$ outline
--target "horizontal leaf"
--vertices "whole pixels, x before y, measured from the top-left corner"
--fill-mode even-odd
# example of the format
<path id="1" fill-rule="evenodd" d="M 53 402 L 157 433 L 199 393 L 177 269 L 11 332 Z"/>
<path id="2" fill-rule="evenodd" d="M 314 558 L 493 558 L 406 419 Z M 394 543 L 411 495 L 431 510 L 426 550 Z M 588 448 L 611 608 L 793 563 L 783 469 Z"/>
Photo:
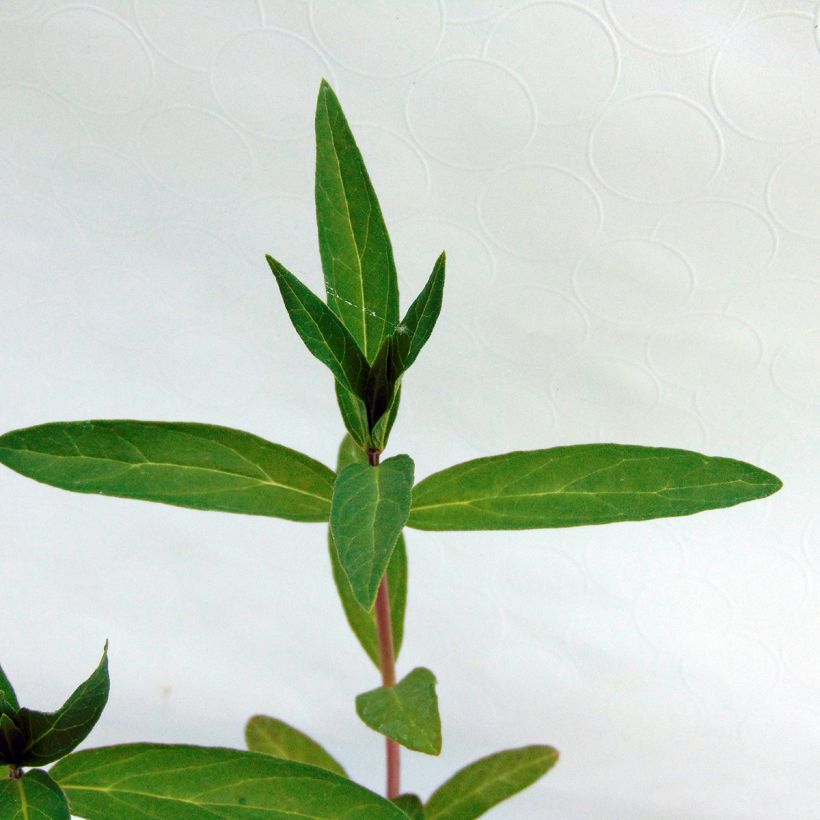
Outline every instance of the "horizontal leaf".
<path id="1" fill-rule="evenodd" d="M 327 82 L 323 81 L 318 96 L 315 122 L 316 142 L 316 172 L 315 193 L 320 252 L 326 285 L 328 304 L 348 329 L 369 361 L 373 361 L 384 338 L 392 332 L 398 321 L 398 284 L 392 249 L 380 207 L 361 155 L 337 97 Z"/>
<path id="2" fill-rule="evenodd" d="M 88 736 L 105 708 L 109 693 L 109 682 L 107 652 L 107 643 L 100 663 L 88 679 L 77 688 L 59 710 L 47 713 L 21 708 L 19 714 L 19 725 L 26 739 L 20 765 L 29 766 L 47 764 L 66 755 Z"/>
<path id="3" fill-rule="evenodd" d="M 334 475 L 327 467 L 298 452 L 238 430 L 206 424 L 117 420 L 49 423 L 0 435 L 0 463 L 41 482 L 72 491 L 146 500 L 192 508 L 278 517 L 300 521 L 328 521 Z"/>
<path id="4" fill-rule="evenodd" d="M 216 816 L 228 820 L 277 820 L 294 817 L 310 820 L 350 820 L 355 817 L 379 820 L 406 820 L 406 816 L 390 802 L 354 783 L 324 769 L 255 753 L 226 749 L 144 743 L 105 747 L 73 753 L 56 764 L 50 773 L 67 795 L 72 813 L 90 820 L 212 820 Z"/>
<path id="5" fill-rule="evenodd" d="M 21 778 L 0 780 L 0 820 L 71 820 L 66 798 L 60 788 L 44 770 L 35 769 L 25 773 Z"/>
<path id="6" fill-rule="evenodd" d="M 4 701 L 15 710 L 20 708 L 13 686 L 3 670 L 2 666 L 0 666 L 0 701 Z"/>
<path id="7" fill-rule="evenodd" d="M 430 530 L 471 530 L 564 527 L 687 515 L 710 509 L 724 507 L 771 495 L 783 486 L 778 478 L 752 465 L 732 459 L 706 456 L 685 450 L 613 444 L 587 444 L 532 451 L 522 451 L 477 459 L 451 467 L 422 480 L 414 489 L 408 526 Z"/>
<path id="8" fill-rule="evenodd" d="M 356 696 L 356 711 L 363 722 L 371 728 L 410 749 L 429 754 L 438 755 L 441 750 L 441 727 L 435 688 L 436 678 L 430 670 L 420 667 L 410 672 L 407 676 L 394 686 L 384 686 Z"/>
<path id="9" fill-rule="evenodd" d="M 354 597 L 362 607 L 368 610 L 372 608 L 377 591 L 409 512 L 414 466 L 409 456 L 401 455 L 388 459 L 377 467 L 360 464 L 350 464 L 338 476 L 334 488 L 331 508 L 330 525 L 340 564 L 348 579 Z"/>
<path id="10" fill-rule="evenodd" d="M 425 820 L 425 815 L 423 805 L 419 797 L 414 794 L 406 793 L 392 799 L 392 802 L 397 806 L 412 820 Z"/>
<path id="11" fill-rule="evenodd" d="M 379 642 L 374 609 L 366 610 L 356 601 L 346 575 L 339 562 L 338 555 L 329 528 L 328 533 L 328 543 L 334 580 L 347 621 L 359 642 L 376 667 L 380 669 Z M 402 643 L 407 590 L 407 557 L 403 534 L 399 536 L 386 572 L 388 582 L 394 652 L 394 657 L 398 657 Z M 367 463 L 367 458 L 363 450 L 357 446 L 350 436 L 346 436 L 340 445 L 337 462 L 337 474 L 352 463 Z"/>
<path id="12" fill-rule="evenodd" d="M 245 729 L 245 737 L 249 751 L 262 753 L 278 758 L 320 767 L 347 778 L 345 770 L 322 746 L 305 734 L 280 720 L 262 715 L 257 715 L 250 718 Z"/>
<path id="13" fill-rule="evenodd" d="M 500 752 L 483 758 L 463 768 L 433 793 L 425 806 L 426 820 L 472 820 L 482 815 L 495 805 L 509 798 L 535 782 L 554 766 L 558 759 L 558 751 L 548 746 L 535 745 Z"/>
<path id="14" fill-rule="evenodd" d="M 340 383 L 355 395 L 364 397 L 369 368 L 368 362 L 356 341 L 333 311 L 292 274 L 271 257 L 267 256 L 267 260 L 276 278 L 284 302 L 294 327 L 311 353 L 328 367 Z"/>

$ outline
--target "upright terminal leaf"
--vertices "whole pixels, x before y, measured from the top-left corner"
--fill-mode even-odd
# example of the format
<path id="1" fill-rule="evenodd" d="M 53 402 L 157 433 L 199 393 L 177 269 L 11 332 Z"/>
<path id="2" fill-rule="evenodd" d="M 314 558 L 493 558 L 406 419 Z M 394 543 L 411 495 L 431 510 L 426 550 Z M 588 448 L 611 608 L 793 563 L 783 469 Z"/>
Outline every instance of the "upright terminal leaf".
<path id="1" fill-rule="evenodd" d="M 70 820 L 69 808 L 64 794 L 48 773 L 38 768 L 25 773 L 21 778 L 0 780 L 0 820 Z"/>
<path id="2" fill-rule="evenodd" d="M 350 437 L 362 448 L 366 449 L 372 446 L 372 438 L 370 434 L 365 403 L 360 397 L 353 394 L 336 379 L 335 386 L 337 401 L 343 421 Z"/>
<path id="3" fill-rule="evenodd" d="M 366 610 L 356 601 L 347 577 L 339 561 L 338 554 L 329 528 L 328 543 L 334 580 L 346 618 L 357 639 L 376 667 L 380 668 L 379 645 L 374 609 Z M 407 563 L 406 548 L 403 536 L 400 534 L 386 570 L 389 591 L 394 655 L 398 657 L 402 643 L 407 592 Z M 367 464 L 367 460 L 363 450 L 354 443 L 350 436 L 346 436 L 340 445 L 337 463 L 337 473 L 341 472 L 351 463 Z"/>
<path id="4" fill-rule="evenodd" d="M 19 717 L 17 713 L 5 704 L 0 711 L 0 766 L 10 766 L 17 769 L 21 764 L 26 738 L 19 726 Z"/>
<path id="5" fill-rule="evenodd" d="M 438 258 L 426 285 L 412 304 L 407 313 L 395 332 L 397 365 L 400 372 L 406 371 L 414 362 L 431 335 L 441 310 L 445 277 L 445 255 L 443 251 Z"/>
<path id="6" fill-rule="evenodd" d="M 369 365 L 357 342 L 333 311 L 292 274 L 271 257 L 267 256 L 267 260 L 276 278 L 285 305 L 295 329 L 313 355 L 327 366 L 342 385 L 356 396 L 364 397 L 369 369 Z"/>
<path id="7" fill-rule="evenodd" d="M 333 541 L 337 549 L 340 564 L 349 581 L 354 598 L 363 608 L 370 610 L 373 606 L 380 581 L 387 567 L 409 512 L 414 470 L 413 460 L 405 454 L 385 460 L 379 467 L 371 467 L 366 464 L 350 464 L 338 475 L 334 488 L 331 507 L 330 524 Z"/>
<path id="8" fill-rule="evenodd" d="M 328 468 L 305 455 L 247 433 L 224 427 L 203 424 L 114 420 L 49 423 L 0 435 L 0 463 L 38 481 L 67 490 L 159 502 L 183 507 L 279 517 L 299 521 L 328 521 L 334 475 Z"/>
<path id="9" fill-rule="evenodd" d="M 250 718 L 246 725 L 245 732 L 246 743 L 249 751 L 265 754 L 278 758 L 320 767 L 344 777 L 348 777 L 346 771 L 322 746 L 305 734 L 280 720 L 262 715 L 257 715 Z"/>
<path id="10" fill-rule="evenodd" d="M 60 709 L 51 714 L 22 708 L 19 712 L 19 725 L 26 739 L 19 765 L 28 766 L 44 765 L 65 756 L 87 737 L 97 722 L 107 702 L 109 690 L 107 647 L 98 666 L 88 679 L 79 686 Z"/>
<path id="11" fill-rule="evenodd" d="M 363 722 L 371 728 L 410 749 L 428 754 L 437 755 L 441 752 L 441 726 L 435 689 L 436 679 L 430 670 L 420 667 L 413 670 L 395 686 L 379 687 L 356 697 L 356 711 Z"/>
<path id="12" fill-rule="evenodd" d="M 13 686 L 3 670 L 2 666 L 0 666 L 0 701 L 4 701 L 15 709 L 19 709 L 19 705 Z"/>
<path id="13" fill-rule="evenodd" d="M 532 451 L 522 451 L 468 461 L 427 477 L 414 488 L 409 525 L 424 530 L 524 529 L 574 526 L 687 515 L 714 508 L 726 507 L 771 495 L 783 486 L 779 479 L 764 470 L 734 459 L 704 456 L 687 450 L 612 444 L 587 444 Z"/>
<path id="14" fill-rule="evenodd" d="M 463 768 L 432 794 L 425 807 L 426 820 L 472 820 L 482 815 L 495 805 L 509 798 L 535 782 L 554 766 L 558 759 L 558 751 L 548 746 L 535 745 L 500 752 L 483 758 Z"/>
<path id="15" fill-rule="evenodd" d="M 397 806 L 412 820 L 425 820 L 425 814 L 422 802 L 418 796 L 414 794 L 406 793 L 392 799 L 392 802 Z"/>
<path id="16" fill-rule="evenodd" d="M 155 744 L 129 744 L 88 750 L 72 754 L 56 764 L 50 772 L 66 794 L 73 814 L 91 820 L 122 818 L 129 820 L 232 820 L 295 817 L 311 820 L 350 820 L 355 817 L 377 820 L 406 820 L 406 816 L 393 804 L 361 786 L 324 769 L 255 753 L 227 749 Z"/>
<path id="17" fill-rule="evenodd" d="M 340 318 L 370 362 L 374 360 L 384 338 L 392 332 L 398 322 L 399 306 L 397 277 L 392 248 L 378 201 L 360 153 L 336 95 L 324 80 L 319 91 L 315 121 L 316 139 L 316 171 L 315 190 L 320 252 L 326 285 L 328 304 Z"/>

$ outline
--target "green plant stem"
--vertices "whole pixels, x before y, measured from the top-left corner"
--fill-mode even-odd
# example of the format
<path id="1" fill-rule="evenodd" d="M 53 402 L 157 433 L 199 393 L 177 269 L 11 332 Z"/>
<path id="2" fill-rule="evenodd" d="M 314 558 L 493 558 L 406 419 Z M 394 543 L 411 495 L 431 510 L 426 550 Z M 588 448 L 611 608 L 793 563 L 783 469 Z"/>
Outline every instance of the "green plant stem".
<path id="1" fill-rule="evenodd" d="M 380 583 L 375 604 L 375 610 L 380 656 L 380 667 L 383 686 L 395 686 L 396 682 L 395 661 L 388 582 L 386 572 Z M 385 738 L 386 758 L 386 795 L 389 800 L 401 794 L 400 779 L 400 745 L 390 738 Z M 378 466 L 380 453 L 376 450 L 368 450 L 368 463 L 374 467 Z"/>

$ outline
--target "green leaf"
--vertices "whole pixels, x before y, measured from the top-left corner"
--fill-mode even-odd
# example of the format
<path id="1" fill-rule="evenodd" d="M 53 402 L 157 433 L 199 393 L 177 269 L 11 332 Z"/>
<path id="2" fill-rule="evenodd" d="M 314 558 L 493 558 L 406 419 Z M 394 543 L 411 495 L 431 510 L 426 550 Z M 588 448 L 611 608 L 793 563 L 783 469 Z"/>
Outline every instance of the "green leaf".
<path id="1" fill-rule="evenodd" d="M 724 507 L 771 495 L 783 486 L 778 478 L 752 465 L 732 459 L 706 456 L 685 450 L 613 444 L 587 444 L 513 453 L 476 459 L 451 467 L 422 480 L 414 489 L 408 526 L 430 530 L 522 529 L 575 526 L 686 515 L 710 509 Z"/>
<path id="2" fill-rule="evenodd" d="M 349 582 L 339 561 L 337 552 L 329 528 L 328 533 L 328 543 L 334 580 L 346 618 L 357 639 L 376 667 L 380 668 L 379 643 L 374 609 L 366 610 L 355 599 Z M 394 654 L 397 659 L 402 644 L 407 591 L 407 558 L 404 537 L 400 534 L 386 571 L 389 593 Z M 340 445 L 337 463 L 337 473 L 353 463 L 367 464 L 365 452 L 347 435 Z"/>
<path id="3" fill-rule="evenodd" d="M 406 793 L 392 799 L 392 802 L 397 806 L 412 820 L 425 820 L 425 814 L 422 802 L 418 796 L 414 794 Z"/>
<path id="4" fill-rule="evenodd" d="M 330 532 L 328 532 L 328 541 L 334 579 L 347 621 L 359 642 L 376 667 L 380 667 L 379 643 L 374 609 L 366 610 L 355 599 L 349 582 L 341 566 Z M 400 534 L 387 568 L 387 579 L 389 594 L 394 650 L 394 656 L 398 657 L 402 643 L 407 590 L 407 562 L 406 547 L 403 536 Z"/>
<path id="5" fill-rule="evenodd" d="M 339 473 L 334 488 L 331 506 L 330 525 L 333 539 L 338 551 L 339 562 L 347 577 L 354 597 L 362 607 L 368 610 L 373 607 L 379 584 L 389 562 L 408 515 L 413 481 L 414 463 L 408 455 L 399 455 L 385 461 L 376 468 L 363 464 L 351 464 Z"/>
<path id="6" fill-rule="evenodd" d="M 401 323 L 395 330 L 397 369 L 403 374 L 414 362 L 431 335 L 441 310 L 445 277 L 446 254 L 442 252 L 436 262 L 427 283 L 419 295 L 414 301 Z"/>
<path id="7" fill-rule="evenodd" d="M 305 734 L 280 720 L 265 715 L 255 715 L 246 723 L 245 738 L 249 751 L 265 754 L 278 758 L 320 767 L 344 777 L 348 777 L 346 771 L 322 746 Z"/>
<path id="8" fill-rule="evenodd" d="M 75 753 L 63 759 L 52 768 L 51 774 L 67 795 L 73 814 L 92 820 L 212 820 L 217 817 L 227 820 L 285 820 L 297 817 L 312 820 L 352 820 L 356 818 L 380 820 L 406 820 L 406 816 L 388 801 L 360 786 L 324 769 L 255 753 L 228 749 L 142 743 L 98 748 Z"/>
<path id="9" fill-rule="evenodd" d="M 413 670 L 395 686 L 379 687 L 356 697 L 356 711 L 363 722 L 371 728 L 410 749 L 428 754 L 437 755 L 441 752 L 441 729 L 435 685 L 436 679 L 430 670 L 420 667 Z"/>
<path id="10" fill-rule="evenodd" d="M 509 798 L 535 782 L 554 766 L 558 759 L 558 752 L 549 746 L 533 745 L 500 752 L 483 758 L 463 768 L 434 792 L 427 802 L 425 810 L 427 820 L 472 820 L 482 815 L 495 805 Z"/>
<path id="11" fill-rule="evenodd" d="M 15 710 L 20 708 L 13 686 L 3 670 L 2 666 L 0 666 L 0 701 L 4 701 Z"/>
<path id="12" fill-rule="evenodd" d="M 386 448 L 388 439 L 397 415 L 399 407 L 401 395 L 401 379 L 399 378 L 395 384 L 391 401 L 386 411 L 375 424 L 371 433 L 371 440 L 374 448 L 382 451 Z"/>
<path id="13" fill-rule="evenodd" d="M 20 762 L 22 766 L 44 765 L 62 757 L 70 752 L 87 737 L 97 722 L 107 702 L 109 691 L 107 644 L 100 663 L 88 679 L 79 686 L 59 710 L 52 713 L 47 713 L 21 708 L 19 714 L 19 725 L 26 739 Z"/>
<path id="14" fill-rule="evenodd" d="M 64 794 L 48 773 L 38 768 L 25 773 L 20 779 L 7 779 L 0 781 L 0 820 L 70 820 L 68 805 Z"/>
<path id="15" fill-rule="evenodd" d="M 379 204 L 361 155 L 336 95 L 326 81 L 322 81 L 318 96 L 315 122 L 316 140 L 316 167 L 315 190 L 319 244 L 329 306 L 342 321 L 370 362 L 374 360 L 384 338 L 393 332 L 398 321 L 399 307 L 397 275 L 390 241 Z"/>
<path id="16" fill-rule="evenodd" d="M 341 384 L 355 395 L 364 397 L 369 369 L 369 364 L 356 341 L 333 311 L 292 274 L 270 256 L 265 256 L 276 278 L 285 305 L 295 329 L 311 353 L 328 367 Z"/>
<path id="17" fill-rule="evenodd" d="M 49 423 L 0 435 L 0 463 L 36 480 L 67 490 L 153 501 L 190 508 L 279 517 L 299 521 L 328 521 L 334 475 L 327 467 L 302 454 L 239 430 L 205 424 L 114 420 Z"/>
<path id="18" fill-rule="evenodd" d="M 369 428 L 367 422 L 367 409 L 362 401 L 358 396 L 354 396 L 346 387 L 336 381 L 336 399 L 347 431 L 352 439 L 363 449 L 367 449 L 371 445 Z"/>

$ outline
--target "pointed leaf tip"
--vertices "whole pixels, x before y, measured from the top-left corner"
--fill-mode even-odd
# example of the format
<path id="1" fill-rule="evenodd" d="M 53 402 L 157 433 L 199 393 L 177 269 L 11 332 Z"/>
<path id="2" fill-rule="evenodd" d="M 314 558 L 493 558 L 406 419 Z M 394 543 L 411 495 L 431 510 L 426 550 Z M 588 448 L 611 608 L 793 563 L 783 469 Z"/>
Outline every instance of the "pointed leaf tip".
<path id="1" fill-rule="evenodd" d="M 410 749 L 432 755 L 438 755 L 442 749 L 441 726 L 435 687 L 437 679 L 429 669 L 418 666 L 394 686 L 384 686 L 356 696 L 356 711 L 363 722 L 371 728 Z"/>

